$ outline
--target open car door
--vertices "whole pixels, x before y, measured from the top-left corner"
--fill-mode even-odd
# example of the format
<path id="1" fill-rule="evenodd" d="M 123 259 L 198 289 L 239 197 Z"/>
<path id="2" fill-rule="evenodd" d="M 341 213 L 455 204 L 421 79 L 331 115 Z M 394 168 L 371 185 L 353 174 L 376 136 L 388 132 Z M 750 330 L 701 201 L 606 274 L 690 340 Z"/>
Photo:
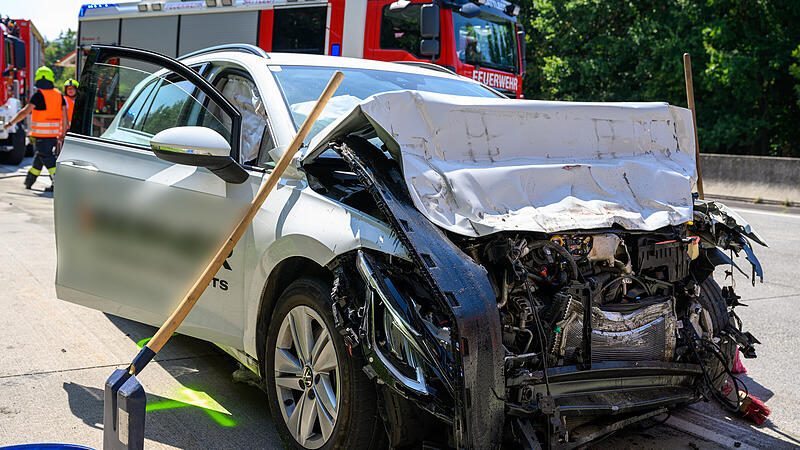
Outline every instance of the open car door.
<path id="1" fill-rule="evenodd" d="M 202 76 L 203 65 L 189 67 L 173 59 L 149 51 L 109 46 L 94 46 L 84 65 L 74 119 L 57 164 L 55 207 L 56 236 L 58 259 L 56 285 L 58 298 L 141 322 L 158 325 L 169 315 L 210 256 L 234 226 L 261 181 L 262 172 L 248 172 L 249 178 L 244 184 L 229 184 L 207 169 L 173 164 L 158 158 L 148 144 L 155 133 L 177 126 L 198 126 L 213 129 L 229 142 L 233 159 L 238 158 L 242 114 Z M 236 348 L 242 348 L 243 324 L 244 250 L 237 246 L 179 330 L 183 333 Z"/>

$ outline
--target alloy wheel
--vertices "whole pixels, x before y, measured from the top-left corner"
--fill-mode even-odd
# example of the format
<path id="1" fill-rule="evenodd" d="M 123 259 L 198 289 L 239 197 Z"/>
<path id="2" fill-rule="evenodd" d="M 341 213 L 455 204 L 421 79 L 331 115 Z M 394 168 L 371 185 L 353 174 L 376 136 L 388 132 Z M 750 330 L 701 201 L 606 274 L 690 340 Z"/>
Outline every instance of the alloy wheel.
<path id="1" fill-rule="evenodd" d="M 338 416 L 340 392 L 339 364 L 330 332 L 319 314 L 308 306 L 300 305 L 290 310 L 283 319 L 277 337 L 274 360 L 274 377 L 277 397 L 283 418 L 290 433 L 301 446 L 312 449 L 319 448 L 327 442 L 333 431 Z"/>

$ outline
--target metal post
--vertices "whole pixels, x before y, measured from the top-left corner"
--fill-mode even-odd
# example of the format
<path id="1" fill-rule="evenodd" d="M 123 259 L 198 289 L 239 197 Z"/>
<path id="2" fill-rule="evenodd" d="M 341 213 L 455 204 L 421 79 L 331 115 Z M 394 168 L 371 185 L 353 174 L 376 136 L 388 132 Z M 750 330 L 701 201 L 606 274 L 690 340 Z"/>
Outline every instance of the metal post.
<path id="1" fill-rule="evenodd" d="M 700 159 L 697 129 L 696 111 L 694 97 L 690 53 L 684 53 L 683 58 L 685 77 L 687 100 L 688 107 L 692 113 L 692 117 L 694 133 L 695 146 L 696 168 L 698 177 L 697 180 L 697 188 L 700 199 L 704 199 L 704 194 Z"/>

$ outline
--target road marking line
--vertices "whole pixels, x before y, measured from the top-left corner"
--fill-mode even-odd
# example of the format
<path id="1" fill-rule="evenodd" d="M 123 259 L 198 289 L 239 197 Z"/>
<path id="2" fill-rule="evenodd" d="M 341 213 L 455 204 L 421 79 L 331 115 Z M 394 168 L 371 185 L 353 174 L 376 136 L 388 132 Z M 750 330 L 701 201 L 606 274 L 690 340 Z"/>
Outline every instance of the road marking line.
<path id="1" fill-rule="evenodd" d="M 718 444 L 730 448 L 735 448 L 739 450 L 755 450 L 756 448 L 738 440 L 723 435 L 673 415 L 665 423 L 669 426 L 678 430 Z"/>
<path id="2" fill-rule="evenodd" d="M 731 208 L 738 212 L 745 213 L 749 213 L 765 215 L 778 217 L 789 218 L 800 219 L 800 215 L 787 213 L 783 213 L 770 211 L 764 211 L 752 209 L 738 208 Z"/>
<path id="3" fill-rule="evenodd" d="M 725 420 L 707 414 L 696 409 L 692 409 L 687 413 L 690 415 L 697 415 L 710 420 L 717 422 L 726 427 L 730 427 L 748 434 L 753 433 L 753 425 L 743 425 L 738 423 Z M 764 428 L 760 431 L 767 437 L 792 444 L 795 443 L 790 441 L 800 442 L 800 437 L 796 436 L 790 432 L 782 429 L 772 428 L 774 429 Z M 776 434 L 769 433 L 770 430 L 775 432 Z"/>

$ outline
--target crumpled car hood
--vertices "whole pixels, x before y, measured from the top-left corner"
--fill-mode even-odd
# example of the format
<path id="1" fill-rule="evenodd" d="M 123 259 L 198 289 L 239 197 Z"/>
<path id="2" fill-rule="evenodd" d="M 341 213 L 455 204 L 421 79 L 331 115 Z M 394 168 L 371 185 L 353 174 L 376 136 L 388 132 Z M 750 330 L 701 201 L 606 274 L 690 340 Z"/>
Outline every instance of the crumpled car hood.
<path id="1" fill-rule="evenodd" d="M 566 230 L 604 228 L 616 224 L 630 230 L 652 230 L 669 225 L 678 225 L 692 220 L 692 192 L 696 177 L 691 111 L 663 103 L 584 103 L 474 98 L 413 91 L 396 91 L 371 96 L 316 135 L 302 158 L 307 162 L 323 152 L 331 141 L 351 133 L 380 138 L 392 156 L 400 162 L 407 187 L 416 207 L 432 222 L 445 229 L 465 236 L 481 236 L 504 230 L 532 231 L 553 233 Z"/>

